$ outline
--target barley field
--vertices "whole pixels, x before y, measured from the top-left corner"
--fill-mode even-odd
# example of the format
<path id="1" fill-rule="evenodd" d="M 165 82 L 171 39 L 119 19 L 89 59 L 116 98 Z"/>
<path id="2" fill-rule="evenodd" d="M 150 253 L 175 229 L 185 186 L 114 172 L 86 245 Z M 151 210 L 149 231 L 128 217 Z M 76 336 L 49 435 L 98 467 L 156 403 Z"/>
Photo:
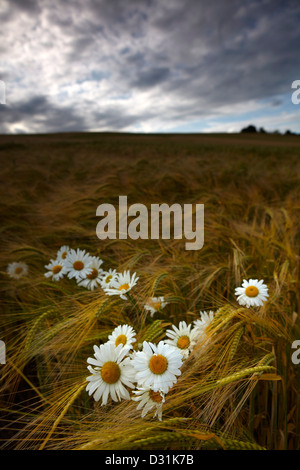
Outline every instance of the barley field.
<path id="1" fill-rule="evenodd" d="M 6 363 L 0 365 L 0 449 L 21 450 L 205 450 L 209 449 L 264 450 L 300 450 L 300 364 L 292 362 L 292 343 L 300 337 L 300 320 L 299 316 L 300 136 L 264 135 L 140 135 L 116 133 L 63 133 L 50 135 L 0 136 L 1 182 L 0 216 L 1 220 L 1 294 L 0 339 L 5 343 Z M 190 326 L 200 319 L 200 312 L 213 312 L 212 319 L 182 361 L 180 370 L 163 400 L 154 397 L 153 407 L 143 416 L 132 387 L 125 386 L 129 399 L 113 400 L 111 395 L 104 404 L 87 391 L 88 359 L 93 357 L 95 349 L 105 344 L 118 326 L 127 325 L 135 332 L 132 355 L 138 355 L 145 343 L 156 345 L 167 339 L 167 331 L 183 322 Z M 117 206 L 120 194 L 128 196 L 128 204 L 141 203 L 148 207 L 154 203 L 205 204 L 204 244 L 201 250 L 185 250 L 184 240 L 98 239 L 96 209 L 102 202 Z M 58 281 L 45 276 L 47 266 L 63 246 L 82 250 L 102 260 L 101 270 L 136 273 L 138 280 L 125 297 L 110 295 L 99 285 L 93 291 L 65 275 Z M 248 280 L 263 280 L 268 289 L 268 297 L 260 307 L 240 305 L 234 290 Z M 12 263 L 25 263 L 28 271 L 20 278 L 10 276 L 6 268 Z M 164 297 L 165 305 L 152 314 L 143 306 L 153 297 Z"/>

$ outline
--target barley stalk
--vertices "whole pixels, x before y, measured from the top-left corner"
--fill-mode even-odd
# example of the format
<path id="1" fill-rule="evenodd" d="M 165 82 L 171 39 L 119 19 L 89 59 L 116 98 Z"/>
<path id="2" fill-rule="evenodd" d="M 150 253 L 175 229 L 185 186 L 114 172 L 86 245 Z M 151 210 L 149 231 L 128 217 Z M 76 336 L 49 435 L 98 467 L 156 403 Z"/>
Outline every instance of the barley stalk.
<path id="1" fill-rule="evenodd" d="M 271 372 L 275 370 L 275 367 L 269 366 L 255 366 L 257 367 L 247 368 L 237 373 L 216 381 L 214 386 L 223 386 L 240 380 L 250 375 L 258 375 L 263 372 Z"/>
<path id="2" fill-rule="evenodd" d="M 234 356 L 236 352 L 241 338 L 244 333 L 245 330 L 244 325 L 242 327 L 238 329 L 233 338 L 232 343 L 230 347 L 228 356 L 229 360 L 230 361 Z"/>

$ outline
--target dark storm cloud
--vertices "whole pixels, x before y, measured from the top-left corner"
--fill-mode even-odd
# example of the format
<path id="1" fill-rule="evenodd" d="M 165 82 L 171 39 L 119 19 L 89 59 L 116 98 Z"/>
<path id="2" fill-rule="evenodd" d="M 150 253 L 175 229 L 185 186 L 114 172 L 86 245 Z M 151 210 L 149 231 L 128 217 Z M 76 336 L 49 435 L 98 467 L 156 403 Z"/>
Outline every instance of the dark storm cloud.
<path id="1" fill-rule="evenodd" d="M 2 112 L 2 131 L 7 132 L 18 122 L 25 128 L 44 131 L 112 128 L 116 130 L 133 129 L 135 125 L 157 130 L 165 124 L 171 125 L 203 117 L 218 116 L 225 109 L 244 106 L 246 111 L 262 100 L 270 99 L 270 108 L 280 108 L 283 100 L 278 96 L 289 93 L 292 80 L 299 79 L 300 5 L 299 0 L 228 0 L 224 1 L 178 0 L 161 1 L 157 0 L 78 0 L 62 2 L 53 0 L 31 1 L 13 0 L 0 9 L 2 28 L 2 50 L 6 47 L 0 78 L 10 83 L 12 105 Z M 33 90 L 38 97 L 32 98 Z"/>
<path id="2" fill-rule="evenodd" d="M 175 2 L 174 7 L 162 10 L 154 23 L 158 33 L 165 36 L 165 49 L 168 53 L 169 69 L 172 63 L 172 77 L 166 73 L 164 92 L 176 91 L 181 95 L 191 99 L 202 96 L 214 105 L 250 99 L 258 99 L 287 91 L 287 87 L 299 72 L 299 52 L 296 44 L 300 42 L 300 30 L 297 26 L 300 18 L 300 4 L 294 1 L 281 2 L 268 1 L 244 2 L 239 1 L 219 2 L 198 2 L 189 1 L 182 3 Z M 141 70 L 138 74 L 139 66 L 137 62 L 130 85 L 140 84 L 143 88 L 143 77 L 148 81 L 147 75 Z M 157 63 L 154 59 L 156 52 L 148 48 L 145 56 L 149 64 Z"/>
<path id="3" fill-rule="evenodd" d="M 41 7 L 40 3 L 34 0 L 11 0 L 6 6 L 6 7 L 0 10 L 0 18 L 1 26 L 5 25 L 6 22 L 10 22 L 18 19 L 18 15 L 21 13 L 25 13 L 29 15 L 37 15 L 41 12 Z"/>
<path id="4" fill-rule="evenodd" d="M 69 131 L 74 131 L 87 130 L 87 127 L 82 116 L 79 116 L 75 114 L 73 109 L 66 107 L 58 107 L 50 103 L 46 97 L 42 96 L 35 96 L 23 102 L 20 102 L 16 105 L 12 106 L 0 106 L 0 133 L 7 133 L 7 127 L 11 124 L 15 124 L 17 129 L 22 122 L 28 122 L 35 131 L 39 133 L 41 124 L 43 124 L 46 118 L 46 124 L 47 130 L 51 132 L 60 130 Z"/>
<path id="5" fill-rule="evenodd" d="M 162 67 L 158 68 L 154 67 L 146 71 L 141 71 L 137 78 L 131 82 L 133 87 L 142 88 L 140 89 L 146 88 L 150 88 L 159 84 L 166 81 L 170 75 L 170 71 L 167 67 Z"/>
<path id="6" fill-rule="evenodd" d="M 67 132 L 84 130 L 88 130 L 88 126 L 83 117 L 75 113 L 72 108 L 64 107 L 58 107 L 50 103 L 48 99 L 44 96 L 35 96 L 24 102 L 20 102 L 17 106 L 8 107 L 0 106 L 0 133 L 6 133 L 6 125 L 13 124 L 17 127 L 19 123 L 30 121 L 33 128 L 38 130 L 40 125 L 44 121 L 45 115 L 47 118 L 47 127 L 50 132 L 62 130 Z M 123 115 L 120 107 L 116 106 L 115 108 L 108 108 L 101 111 L 93 111 L 93 119 L 105 127 L 122 129 L 128 125 L 137 122 L 140 116 L 136 115 Z"/>

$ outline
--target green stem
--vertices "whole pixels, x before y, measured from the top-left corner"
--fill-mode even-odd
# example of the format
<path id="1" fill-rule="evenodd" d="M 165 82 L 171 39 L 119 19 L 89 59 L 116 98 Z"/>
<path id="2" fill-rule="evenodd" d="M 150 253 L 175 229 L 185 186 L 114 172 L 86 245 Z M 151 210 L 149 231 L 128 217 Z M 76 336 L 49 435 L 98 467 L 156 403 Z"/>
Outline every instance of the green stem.
<path id="1" fill-rule="evenodd" d="M 143 316 L 140 308 L 136 301 L 131 294 L 132 293 L 127 292 L 126 295 L 128 299 L 131 303 L 133 307 L 135 313 L 140 322 L 140 327 L 142 328 L 144 325 L 144 318 Z"/>

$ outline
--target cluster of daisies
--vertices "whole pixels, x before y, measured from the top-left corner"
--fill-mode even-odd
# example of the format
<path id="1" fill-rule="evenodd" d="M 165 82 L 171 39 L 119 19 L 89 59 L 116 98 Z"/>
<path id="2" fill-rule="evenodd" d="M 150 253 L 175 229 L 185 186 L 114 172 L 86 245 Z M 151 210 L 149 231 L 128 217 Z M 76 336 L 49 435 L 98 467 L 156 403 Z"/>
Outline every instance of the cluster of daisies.
<path id="1" fill-rule="evenodd" d="M 103 260 L 96 256 L 93 256 L 84 250 L 78 249 L 72 249 L 68 246 L 62 246 L 58 251 L 55 259 L 50 260 L 49 264 L 44 267 L 47 269 L 45 276 L 57 282 L 65 276 L 71 279 L 75 279 L 78 285 L 93 291 L 95 289 L 101 287 L 109 295 L 113 295 L 117 293 L 120 297 L 124 298 L 124 294 L 130 290 L 136 283 L 138 279 L 135 273 L 132 277 L 128 271 L 120 273 L 114 269 L 102 270 Z"/>
<path id="2" fill-rule="evenodd" d="M 107 295 L 118 295 L 122 299 L 127 300 L 130 290 L 136 285 L 139 278 L 135 272 L 132 276 L 129 270 L 122 272 L 118 272 L 114 269 L 104 270 L 102 268 L 103 260 L 96 256 L 92 256 L 87 252 L 78 248 L 75 250 L 66 245 L 61 247 L 58 251 L 55 259 L 51 259 L 48 265 L 45 266 L 47 271 L 44 276 L 53 280 L 58 281 L 66 275 L 69 279 L 74 278 L 80 286 L 93 290 L 101 286 L 104 291 Z M 268 295 L 268 289 L 263 280 L 252 279 L 248 280 L 243 280 L 242 286 L 236 288 L 235 293 L 239 304 L 246 307 L 258 307 L 263 305 L 263 302 L 267 300 Z M 10 277 L 16 279 L 20 279 L 28 274 L 28 267 L 26 263 L 22 262 L 11 262 L 7 268 L 7 272 Z M 163 297 L 151 297 L 143 307 L 150 312 L 151 317 L 156 312 L 164 308 L 168 304 Z"/>
<path id="3" fill-rule="evenodd" d="M 136 334 L 132 327 L 128 325 L 117 326 L 109 337 L 107 342 L 98 346 L 94 345 L 94 358 L 88 357 L 88 369 L 91 374 L 87 379 L 86 391 L 94 397 L 95 401 L 102 399 L 102 405 L 106 404 L 109 398 L 116 402 L 126 399 L 138 402 L 137 410 L 142 410 L 142 418 L 154 408 L 154 416 L 162 421 L 162 408 L 169 390 L 173 387 L 181 373 L 181 366 L 200 339 L 205 339 L 207 327 L 215 317 L 212 310 L 208 312 L 200 310 L 200 318 L 188 325 L 185 321 L 180 321 L 178 328 L 174 325 L 166 331 L 166 340 L 160 341 L 157 345 L 146 341 L 134 348 Z M 244 280 L 241 287 L 236 288 L 235 293 L 239 304 L 246 307 L 260 307 L 268 296 L 268 287 L 261 281 L 250 279 L 249 281 Z M 109 295 L 119 295 L 125 300 L 130 290 L 136 283 L 138 279 L 135 272 L 131 278 L 129 270 L 111 286 L 105 291 Z M 153 297 L 148 299 L 144 307 L 152 316 L 168 304 L 163 297 Z M 128 389 L 132 389 L 131 396 Z"/>
<path id="4" fill-rule="evenodd" d="M 102 399 L 102 405 L 106 405 L 110 397 L 115 403 L 124 399 L 138 401 L 137 410 L 142 410 L 142 418 L 154 408 L 154 417 L 162 418 L 162 409 L 168 393 L 172 388 L 181 374 L 181 367 L 200 339 L 205 339 L 207 327 L 214 318 L 214 311 L 200 311 L 200 317 L 191 324 L 181 321 L 178 326 L 172 325 L 171 329 L 166 330 L 166 339 L 156 344 L 145 341 L 141 344 L 137 344 L 136 333 L 131 325 L 121 325 L 115 328 L 105 344 L 94 345 L 94 356 L 87 359 L 88 369 L 91 374 L 87 378 L 86 391 L 94 397 L 95 401 Z M 58 281 L 65 275 L 70 279 L 75 278 L 79 285 L 91 290 L 101 286 L 107 295 L 116 295 L 125 300 L 130 299 L 130 291 L 137 283 L 139 278 L 135 272 L 132 276 L 128 270 L 120 273 L 112 269 L 105 271 L 101 268 L 103 261 L 99 258 L 79 249 L 71 249 L 67 246 L 62 246 L 58 251 L 55 259 L 45 266 L 47 270 L 45 277 Z M 261 307 L 269 295 L 268 289 L 263 280 L 252 279 L 243 281 L 242 286 L 235 288 L 235 294 L 239 304 L 246 307 Z M 164 297 L 150 297 L 144 305 L 144 309 L 152 316 L 166 307 L 167 303 Z M 24 262 L 14 262 L 8 266 L 7 271 L 10 277 L 19 279 L 27 274 L 28 268 Z"/>
<path id="5" fill-rule="evenodd" d="M 57 252 L 55 259 L 51 259 L 49 263 L 45 267 L 47 271 L 43 274 L 48 278 L 54 281 L 58 281 L 66 276 L 70 279 L 75 279 L 78 285 L 86 288 L 92 291 L 97 288 L 101 287 L 108 296 L 116 295 L 127 301 L 129 292 L 137 283 L 139 278 L 134 272 L 132 276 L 129 270 L 123 272 L 119 272 L 115 269 L 102 270 L 103 260 L 96 256 L 93 256 L 84 250 L 78 249 L 72 249 L 64 244 Z M 28 266 L 23 262 L 13 262 L 8 265 L 7 272 L 10 277 L 16 279 L 20 279 L 28 274 Z M 153 297 L 148 299 L 144 306 L 151 316 L 156 312 L 164 308 L 168 304 L 163 297 Z"/>
<path id="6" fill-rule="evenodd" d="M 103 262 L 99 257 L 93 256 L 84 250 L 78 249 L 72 249 L 67 245 L 61 247 L 58 251 L 55 259 L 50 260 L 49 264 L 45 266 L 46 270 L 45 277 L 49 278 L 57 282 L 65 276 L 66 276 L 70 279 L 75 279 L 79 285 L 88 289 L 93 290 L 101 284 L 103 277 L 105 273 L 101 266 Z"/>
<path id="7" fill-rule="evenodd" d="M 138 402 L 137 410 L 142 410 L 141 416 L 143 417 L 154 408 L 154 416 L 162 421 L 162 410 L 166 396 L 181 374 L 181 366 L 192 350 L 199 339 L 205 335 L 205 330 L 215 315 L 211 312 L 200 312 L 200 317 L 191 324 L 187 325 L 185 321 L 180 321 L 178 328 L 174 325 L 166 331 L 166 339 L 156 344 L 145 341 L 134 349 L 136 341 L 136 333 L 132 327 L 126 324 L 116 327 L 108 337 L 108 341 L 100 346 L 94 345 L 94 357 L 87 358 L 88 369 L 91 374 L 87 379 L 86 391 L 97 401 L 102 400 L 102 405 L 106 405 L 110 397 L 115 403 L 123 399 Z M 133 389 L 131 396 L 128 389 Z"/>
<path id="8" fill-rule="evenodd" d="M 55 260 L 50 260 L 49 264 L 44 267 L 48 270 L 44 276 L 58 282 L 62 277 L 66 276 L 71 279 L 73 278 L 77 281 L 78 285 L 93 291 L 95 289 L 101 287 L 106 294 L 111 296 L 116 295 L 124 300 L 128 300 L 128 295 L 131 290 L 137 283 L 139 278 L 136 273 L 131 274 L 129 270 L 122 272 L 117 272 L 117 270 L 111 268 L 106 271 L 102 269 L 103 261 L 98 257 L 92 256 L 84 250 L 76 249 L 71 249 L 67 246 L 62 246 L 58 251 Z M 144 308 L 153 316 L 155 312 L 159 311 L 165 307 L 167 303 L 163 297 L 151 297 L 145 303 Z"/>

